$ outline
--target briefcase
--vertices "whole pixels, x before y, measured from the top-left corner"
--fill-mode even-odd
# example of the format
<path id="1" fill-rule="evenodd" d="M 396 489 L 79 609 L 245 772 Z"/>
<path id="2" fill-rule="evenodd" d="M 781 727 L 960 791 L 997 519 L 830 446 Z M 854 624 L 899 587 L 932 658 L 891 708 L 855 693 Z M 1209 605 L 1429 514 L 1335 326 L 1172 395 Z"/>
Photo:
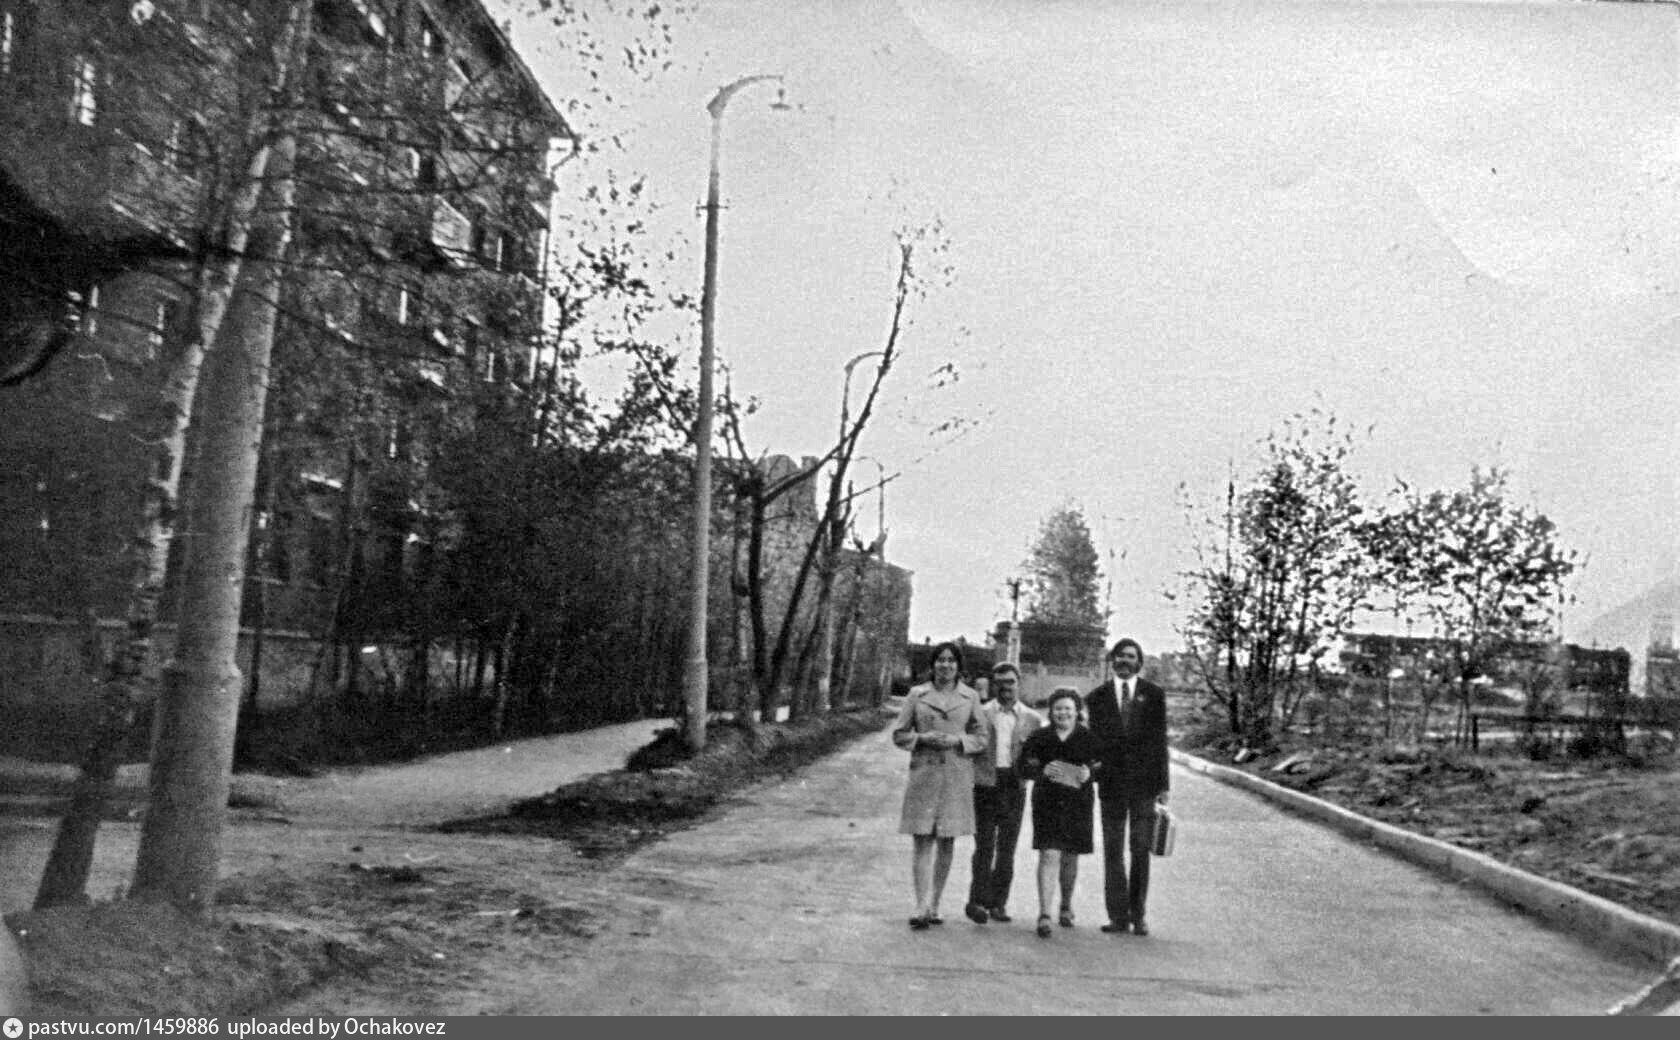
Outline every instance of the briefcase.
<path id="1" fill-rule="evenodd" d="M 1151 851 L 1156 856 L 1168 856 L 1173 852 L 1177 827 L 1176 819 L 1166 806 L 1157 806 Z"/>

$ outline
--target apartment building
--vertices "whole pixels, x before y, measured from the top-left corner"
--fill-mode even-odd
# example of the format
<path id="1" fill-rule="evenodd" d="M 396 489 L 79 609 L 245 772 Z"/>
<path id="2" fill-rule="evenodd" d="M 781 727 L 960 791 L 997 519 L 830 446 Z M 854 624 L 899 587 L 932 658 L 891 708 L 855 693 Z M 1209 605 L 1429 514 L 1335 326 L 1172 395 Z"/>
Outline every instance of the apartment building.
<path id="1" fill-rule="evenodd" d="M 287 19 L 306 8 L 279 0 L 0 0 L 0 300 L 0 378 L 18 374 L 19 384 L 0 391 L 0 556 L 22 562 L 0 579 L 6 613 L 118 615 L 125 590 L 118 560 L 146 466 L 138 441 L 184 336 L 205 262 L 226 248 L 228 201 L 248 175 L 260 128 L 279 105 L 299 139 L 294 239 L 281 306 L 270 417 L 246 601 L 268 612 L 268 625 L 318 631 L 347 567 L 402 578 L 424 505 L 412 492 L 435 416 L 492 394 L 518 397 L 538 374 L 545 309 L 544 270 L 555 159 L 572 136 L 565 120 L 479 0 L 314 0 L 307 8 L 309 36 L 293 62 L 279 57 Z M 352 494 L 384 496 L 385 502 L 349 503 Z"/>

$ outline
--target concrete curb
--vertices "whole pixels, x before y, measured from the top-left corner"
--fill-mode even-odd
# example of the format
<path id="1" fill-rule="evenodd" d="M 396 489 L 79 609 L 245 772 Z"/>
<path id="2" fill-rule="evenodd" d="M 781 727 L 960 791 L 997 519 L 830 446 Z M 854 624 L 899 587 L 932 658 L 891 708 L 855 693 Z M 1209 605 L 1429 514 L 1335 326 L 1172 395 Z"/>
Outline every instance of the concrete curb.
<path id="1" fill-rule="evenodd" d="M 1186 769 L 1253 792 L 1292 811 L 1444 875 L 1476 885 L 1492 895 L 1589 940 L 1666 965 L 1666 973 L 1649 987 L 1611 1008 L 1608 1014 L 1643 1014 L 1662 1013 L 1648 1005 L 1672 989 L 1672 980 L 1680 975 L 1680 926 L 1640 913 L 1590 893 L 1511 867 L 1486 855 L 1366 817 L 1326 801 L 1234 769 L 1171 748 L 1171 760 Z"/>

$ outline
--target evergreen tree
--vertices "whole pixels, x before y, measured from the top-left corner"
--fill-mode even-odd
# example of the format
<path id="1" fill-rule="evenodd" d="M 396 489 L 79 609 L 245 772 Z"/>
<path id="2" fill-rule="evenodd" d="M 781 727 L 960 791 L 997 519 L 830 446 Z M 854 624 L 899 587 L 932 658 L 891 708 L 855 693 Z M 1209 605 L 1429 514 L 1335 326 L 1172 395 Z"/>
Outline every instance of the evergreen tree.
<path id="1" fill-rule="evenodd" d="M 1024 565 L 1029 577 L 1026 620 L 1033 621 L 1101 626 L 1106 621 L 1099 603 L 1100 576 L 1098 555 L 1087 523 L 1080 509 L 1071 503 L 1065 503 L 1052 511 L 1042 524 L 1037 538 Z"/>

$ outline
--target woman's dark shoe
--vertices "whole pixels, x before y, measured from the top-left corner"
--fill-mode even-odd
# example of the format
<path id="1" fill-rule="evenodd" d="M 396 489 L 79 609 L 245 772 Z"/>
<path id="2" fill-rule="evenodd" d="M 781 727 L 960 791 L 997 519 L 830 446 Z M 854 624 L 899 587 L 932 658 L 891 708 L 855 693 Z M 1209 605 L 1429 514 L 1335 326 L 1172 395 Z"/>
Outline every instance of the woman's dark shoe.
<path id="1" fill-rule="evenodd" d="M 909 918 L 909 927 L 914 930 L 926 930 L 929 926 L 929 918 L 925 915 L 918 915 Z"/>
<path id="2" fill-rule="evenodd" d="M 1052 934 L 1051 918 L 1047 915 L 1040 915 L 1037 922 L 1036 934 L 1041 938 L 1049 938 Z"/>
<path id="3" fill-rule="evenodd" d="M 929 914 L 926 918 L 927 925 L 941 925 L 945 923 L 942 917 L 936 914 Z"/>
<path id="4" fill-rule="evenodd" d="M 1072 910 L 1065 908 L 1061 910 L 1059 918 L 1059 925 L 1064 928 L 1070 928 L 1074 927 L 1074 914 Z"/>

